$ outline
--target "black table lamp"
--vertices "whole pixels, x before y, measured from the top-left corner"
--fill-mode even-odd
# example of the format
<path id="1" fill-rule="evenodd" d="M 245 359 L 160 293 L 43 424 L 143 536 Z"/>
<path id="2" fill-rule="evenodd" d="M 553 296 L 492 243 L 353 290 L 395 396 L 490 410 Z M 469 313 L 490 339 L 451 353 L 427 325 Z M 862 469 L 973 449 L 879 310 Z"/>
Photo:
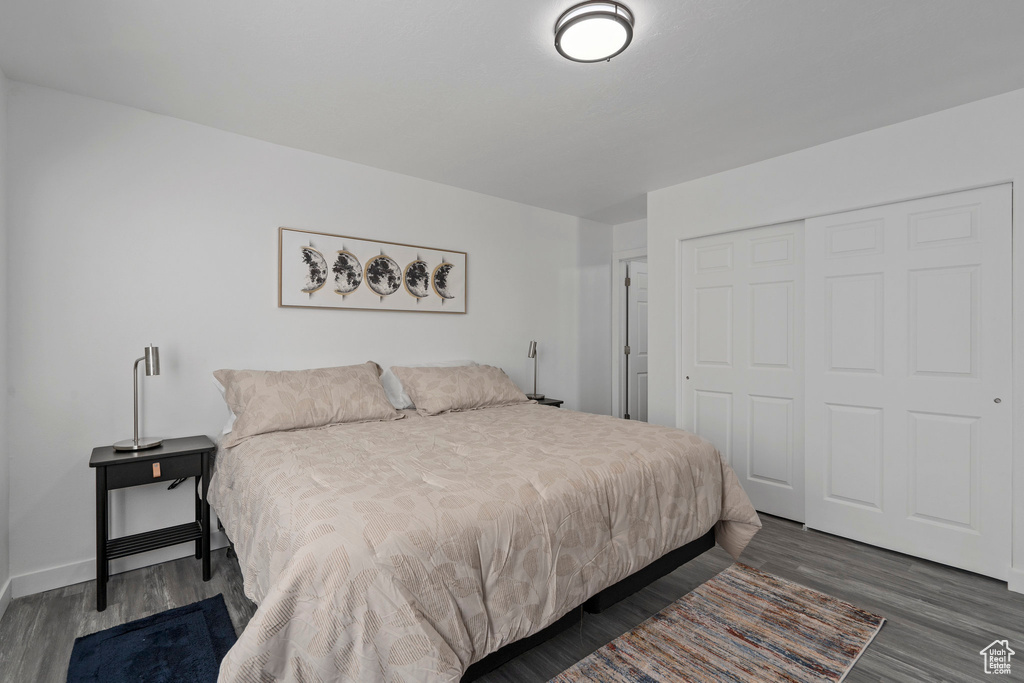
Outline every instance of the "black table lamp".
<path id="1" fill-rule="evenodd" d="M 158 446 L 163 442 L 162 438 L 139 438 L 138 369 L 139 362 L 145 361 L 145 376 L 158 376 L 160 372 L 159 353 L 158 347 L 151 345 L 144 349 L 144 356 L 137 359 L 134 364 L 133 369 L 134 411 L 134 438 L 117 442 L 113 446 L 116 451 L 138 451 Z"/>

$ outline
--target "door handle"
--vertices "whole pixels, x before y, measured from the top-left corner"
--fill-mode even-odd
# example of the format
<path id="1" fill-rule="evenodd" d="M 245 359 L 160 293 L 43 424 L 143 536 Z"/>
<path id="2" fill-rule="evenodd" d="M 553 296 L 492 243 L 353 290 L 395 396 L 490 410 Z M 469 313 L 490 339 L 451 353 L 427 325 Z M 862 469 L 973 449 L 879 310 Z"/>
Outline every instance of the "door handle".
<path id="1" fill-rule="evenodd" d="M 994 399 L 994 403 L 998 404 L 1001 403 L 1001 398 L 998 398 L 998 397 Z"/>

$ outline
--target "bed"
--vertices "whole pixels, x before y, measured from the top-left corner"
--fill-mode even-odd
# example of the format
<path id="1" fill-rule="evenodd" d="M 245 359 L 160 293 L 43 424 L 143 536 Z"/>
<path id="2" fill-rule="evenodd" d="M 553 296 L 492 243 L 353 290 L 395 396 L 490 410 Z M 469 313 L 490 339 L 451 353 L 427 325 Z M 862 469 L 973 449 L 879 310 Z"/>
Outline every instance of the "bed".
<path id="1" fill-rule="evenodd" d="M 221 666 L 220 681 L 290 680 L 313 681 L 459 681 L 470 667 L 504 647 L 551 627 L 587 600 L 713 532 L 718 543 L 736 558 L 761 525 L 734 473 L 709 443 L 686 431 L 525 403 L 424 417 L 407 409 L 400 419 L 258 434 L 219 452 L 210 490 L 211 502 L 237 552 L 246 594 L 259 608 Z"/>

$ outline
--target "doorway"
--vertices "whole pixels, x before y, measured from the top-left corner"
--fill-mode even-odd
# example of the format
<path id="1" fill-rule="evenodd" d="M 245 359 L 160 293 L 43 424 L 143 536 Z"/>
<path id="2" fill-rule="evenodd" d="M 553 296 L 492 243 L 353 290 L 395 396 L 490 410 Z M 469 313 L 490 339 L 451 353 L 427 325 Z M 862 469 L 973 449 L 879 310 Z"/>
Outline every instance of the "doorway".
<path id="1" fill-rule="evenodd" d="M 617 253 L 613 263 L 614 277 L 613 315 L 615 322 L 612 344 L 613 416 L 647 422 L 648 408 L 648 278 L 646 249 Z"/>

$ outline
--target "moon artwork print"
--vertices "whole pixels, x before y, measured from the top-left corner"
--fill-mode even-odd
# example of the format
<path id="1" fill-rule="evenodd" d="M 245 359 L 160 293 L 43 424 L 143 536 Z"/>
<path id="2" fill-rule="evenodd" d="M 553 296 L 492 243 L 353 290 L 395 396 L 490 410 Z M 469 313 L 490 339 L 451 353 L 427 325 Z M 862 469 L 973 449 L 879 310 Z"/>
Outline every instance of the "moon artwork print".
<path id="1" fill-rule="evenodd" d="M 463 252 L 359 238 L 281 227 L 279 231 L 278 307 L 328 308 L 465 314 L 467 309 L 467 254 Z"/>
<path id="2" fill-rule="evenodd" d="M 308 293 L 317 291 L 324 286 L 327 276 L 327 269 L 326 262 L 322 254 L 317 250 L 307 247 L 301 247 L 302 262 L 307 266 L 308 270 L 304 284 L 301 291 Z"/>
<path id="3" fill-rule="evenodd" d="M 415 260 L 406 267 L 404 274 L 405 285 L 409 294 L 420 300 L 430 295 L 430 291 L 429 283 L 430 281 L 430 273 L 427 263 L 421 260 Z"/>
<path id="4" fill-rule="evenodd" d="M 383 254 L 374 257 L 367 262 L 365 273 L 365 278 L 368 286 L 376 293 L 381 296 L 388 296 L 396 292 L 401 285 L 402 279 L 401 272 L 397 262 Z"/>
<path id="5" fill-rule="evenodd" d="M 449 281 L 451 278 L 454 265 L 450 263 L 442 263 L 434 270 L 433 279 L 433 287 L 436 293 L 445 299 L 453 299 L 454 295 L 449 287 Z"/>
<path id="6" fill-rule="evenodd" d="M 339 250 L 331 271 L 335 274 L 335 292 L 344 295 L 350 294 L 358 288 L 362 281 L 362 267 L 358 259 L 349 251 Z"/>

